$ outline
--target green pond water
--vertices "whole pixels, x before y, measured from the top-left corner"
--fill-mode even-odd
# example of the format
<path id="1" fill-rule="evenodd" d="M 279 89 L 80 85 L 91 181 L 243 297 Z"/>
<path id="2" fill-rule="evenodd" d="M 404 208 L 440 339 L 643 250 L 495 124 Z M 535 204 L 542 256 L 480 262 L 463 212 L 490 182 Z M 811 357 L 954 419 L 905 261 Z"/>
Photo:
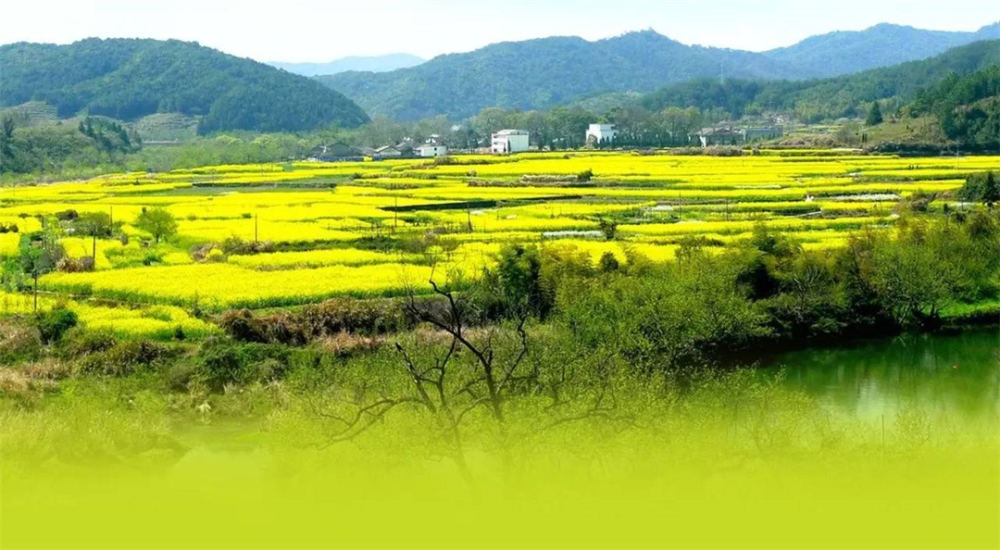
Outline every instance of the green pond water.
<path id="1" fill-rule="evenodd" d="M 906 335 L 895 338 L 856 342 L 841 347 L 815 348 L 787 353 L 762 362 L 764 376 L 771 376 L 783 371 L 785 384 L 790 388 L 800 390 L 827 404 L 863 418 L 890 415 L 907 408 L 918 408 L 923 411 L 965 417 L 1000 414 L 1000 330 L 994 328 L 953 334 L 925 335 Z"/>

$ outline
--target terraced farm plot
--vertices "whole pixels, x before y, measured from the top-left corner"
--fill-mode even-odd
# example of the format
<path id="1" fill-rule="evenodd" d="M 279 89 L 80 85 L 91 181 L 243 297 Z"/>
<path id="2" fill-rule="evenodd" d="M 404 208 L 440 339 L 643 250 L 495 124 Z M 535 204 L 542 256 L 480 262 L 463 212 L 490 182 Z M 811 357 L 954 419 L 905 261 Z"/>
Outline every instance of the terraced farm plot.
<path id="1" fill-rule="evenodd" d="M 0 189 L 0 222 L 19 231 L 0 234 L 0 252 L 16 255 L 20 234 L 41 228 L 40 217 L 101 212 L 123 224 L 116 238 L 92 238 L 66 232 L 61 241 L 69 258 L 84 258 L 96 249 L 95 272 L 51 272 L 39 280 L 46 300 L 71 299 L 86 323 L 97 325 L 118 314 L 137 331 L 164 333 L 167 324 L 188 322 L 174 310 L 149 317 L 134 312 L 159 305 L 188 309 L 268 308 L 296 306 L 336 296 L 392 296 L 429 290 L 426 281 L 475 277 L 504 243 L 519 242 L 573 248 L 597 260 L 608 251 L 624 262 L 636 253 L 655 261 L 669 261 L 684 238 L 701 237 L 718 246 L 746 239 L 758 222 L 795 236 L 809 248 L 835 247 L 860 228 L 892 226 L 897 204 L 915 193 L 936 193 L 933 210 L 955 202 L 951 195 L 970 174 L 1000 167 L 1000 157 L 936 158 L 913 159 L 826 151 L 765 151 L 758 155 L 727 158 L 628 153 L 539 153 L 505 157 L 460 156 L 443 161 L 408 160 L 372 162 L 216 166 L 158 174 L 111 174 L 90 181 Z M 141 211 L 161 207 L 177 220 L 177 235 L 160 244 L 133 225 Z M 86 299 L 103 300 L 99 316 Z"/>

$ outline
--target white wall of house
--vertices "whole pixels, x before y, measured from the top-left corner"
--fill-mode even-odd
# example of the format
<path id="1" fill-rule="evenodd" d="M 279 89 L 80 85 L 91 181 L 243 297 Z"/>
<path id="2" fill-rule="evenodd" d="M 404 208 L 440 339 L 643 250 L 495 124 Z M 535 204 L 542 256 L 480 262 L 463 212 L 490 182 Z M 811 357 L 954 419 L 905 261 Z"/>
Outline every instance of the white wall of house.
<path id="1" fill-rule="evenodd" d="M 441 145 L 425 145 L 417 148 L 418 155 L 423 158 L 430 158 L 448 155 L 448 147 Z"/>
<path id="2" fill-rule="evenodd" d="M 530 137 L 528 131 L 516 130 L 504 130 L 493 134 L 492 138 L 491 151 L 495 154 L 510 154 L 528 151 L 529 147 Z"/>
<path id="3" fill-rule="evenodd" d="M 591 124 L 587 130 L 586 141 L 588 142 L 592 141 L 600 142 L 605 140 L 612 141 L 616 139 L 617 135 L 617 131 L 614 125 L 610 124 Z"/>

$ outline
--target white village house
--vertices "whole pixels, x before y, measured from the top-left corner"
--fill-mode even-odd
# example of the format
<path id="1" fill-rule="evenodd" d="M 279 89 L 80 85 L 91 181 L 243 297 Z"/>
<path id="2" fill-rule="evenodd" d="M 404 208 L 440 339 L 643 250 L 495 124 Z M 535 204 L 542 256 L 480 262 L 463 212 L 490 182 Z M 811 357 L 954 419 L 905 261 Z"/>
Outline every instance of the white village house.
<path id="1" fill-rule="evenodd" d="M 529 151 L 529 131 L 508 129 L 502 130 L 492 135 L 491 150 L 492 154 L 509 154 Z"/>
<path id="2" fill-rule="evenodd" d="M 427 158 L 433 158 L 448 155 L 448 148 L 444 144 L 428 142 L 414 149 L 418 157 Z"/>
<path id="3" fill-rule="evenodd" d="M 588 128 L 585 141 L 588 145 L 597 144 L 604 142 L 613 142 L 617 137 L 617 130 L 613 124 L 591 124 Z"/>

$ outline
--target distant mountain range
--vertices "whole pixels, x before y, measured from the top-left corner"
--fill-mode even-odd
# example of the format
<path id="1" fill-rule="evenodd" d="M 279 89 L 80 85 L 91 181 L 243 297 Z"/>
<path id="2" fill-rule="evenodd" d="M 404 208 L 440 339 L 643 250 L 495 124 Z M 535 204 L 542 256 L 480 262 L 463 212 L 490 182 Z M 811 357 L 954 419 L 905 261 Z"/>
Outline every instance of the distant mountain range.
<path id="1" fill-rule="evenodd" d="M 385 72 L 417 66 L 425 62 L 423 58 L 414 55 L 403 53 L 364 57 L 358 56 L 347 57 L 324 63 L 307 63 L 269 62 L 268 64 L 295 74 L 311 77 L 325 75 L 332 75 L 350 71 L 367 72 Z"/>
<path id="2" fill-rule="evenodd" d="M 82 114 L 101 115 L 131 122 L 155 113 L 180 113 L 198 119 L 198 131 L 202 133 L 227 130 L 247 130 L 269 132 L 310 130 L 322 126 L 334 124 L 344 127 L 356 127 L 369 121 L 367 114 L 351 100 L 309 78 L 291 74 L 251 60 L 239 58 L 193 43 L 172 40 L 89 39 L 66 45 L 19 43 L 0 46 L 0 108 L 41 101 L 55 107 L 60 119 Z"/>
<path id="3" fill-rule="evenodd" d="M 975 32 L 953 32 L 916 29 L 912 27 L 887 24 L 881 24 L 862 31 L 841 31 L 812 37 L 789 47 L 773 50 L 763 53 L 771 59 L 792 65 L 821 77 L 836 76 L 933 57 L 950 49 L 977 41 L 1000 39 L 1000 23 L 994 23 Z"/>
<path id="4" fill-rule="evenodd" d="M 971 33 L 930 31 L 884 23 L 859 32 L 838 32 L 810 38 L 793 46 L 761 53 L 685 45 L 651 31 L 633 32 L 618 37 L 592 42 L 573 37 L 557 37 L 496 44 L 468 53 L 443 55 L 414 67 L 382 73 L 350 72 L 316 77 L 319 81 L 356 101 L 370 113 L 409 121 L 443 114 L 455 120 L 467 118 L 490 106 L 528 110 L 548 108 L 582 98 L 617 92 L 648 92 L 670 84 L 706 77 L 775 80 L 797 80 L 836 76 L 928 58 L 955 47 L 981 40 L 1000 38 L 1000 22 Z"/>

